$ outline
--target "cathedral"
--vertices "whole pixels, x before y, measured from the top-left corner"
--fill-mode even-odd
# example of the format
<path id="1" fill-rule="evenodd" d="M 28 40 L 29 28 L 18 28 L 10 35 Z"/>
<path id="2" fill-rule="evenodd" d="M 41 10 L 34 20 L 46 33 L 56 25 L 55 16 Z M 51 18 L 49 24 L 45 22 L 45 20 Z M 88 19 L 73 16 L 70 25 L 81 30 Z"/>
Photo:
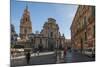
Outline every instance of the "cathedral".
<path id="1" fill-rule="evenodd" d="M 46 22 L 45 22 L 41 31 L 39 32 L 33 33 L 32 30 L 32 23 L 30 17 L 30 13 L 28 9 L 28 7 L 26 7 L 23 14 L 21 19 L 20 22 L 20 35 L 19 33 L 20 37 L 20 41 L 18 43 L 22 45 L 26 48 L 40 48 L 41 47 L 43 49 L 48 49 L 52 50 L 56 48 L 63 48 L 65 43 L 65 39 L 64 34 L 62 36 L 60 33 L 58 24 L 57 24 L 55 19 L 51 18 L 48 18 Z M 34 27 L 34 24 L 33 25 Z"/>
<path id="2" fill-rule="evenodd" d="M 23 39 L 28 39 L 27 35 L 31 33 L 32 33 L 32 26 L 30 18 L 30 14 L 28 10 L 28 7 L 25 8 L 27 9 L 25 9 L 21 19 L 20 22 L 20 38 Z"/>

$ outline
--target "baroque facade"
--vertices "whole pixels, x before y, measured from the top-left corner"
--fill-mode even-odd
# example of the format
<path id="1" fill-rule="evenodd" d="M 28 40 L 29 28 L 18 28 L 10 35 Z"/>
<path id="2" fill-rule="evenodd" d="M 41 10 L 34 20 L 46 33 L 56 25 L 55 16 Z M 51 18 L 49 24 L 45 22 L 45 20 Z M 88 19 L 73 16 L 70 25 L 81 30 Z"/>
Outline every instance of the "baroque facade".
<path id="1" fill-rule="evenodd" d="M 33 33 L 32 30 L 32 25 L 30 17 L 30 14 L 28 10 L 28 7 L 26 7 L 26 10 L 25 8 L 24 13 L 21 19 L 20 24 L 20 38 L 21 38 L 18 44 L 22 44 L 24 47 L 37 48 L 42 47 L 40 48 L 47 49 L 52 49 L 53 50 L 55 48 L 63 48 L 65 43 L 65 39 L 64 34 L 62 36 L 60 33 L 58 24 L 57 24 L 55 19 L 51 18 L 47 18 L 49 19 L 44 23 L 43 28 L 40 32 Z"/>
<path id="2" fill-rule="evenodd" d="M 71 32 L 71 40 L 73 48 L 78 50 L 83 51 L 88 48 L 95 48 L 95 6 L 80 5 L 78 8 L 72 23 L 71 28 L 70 26 Z"/>

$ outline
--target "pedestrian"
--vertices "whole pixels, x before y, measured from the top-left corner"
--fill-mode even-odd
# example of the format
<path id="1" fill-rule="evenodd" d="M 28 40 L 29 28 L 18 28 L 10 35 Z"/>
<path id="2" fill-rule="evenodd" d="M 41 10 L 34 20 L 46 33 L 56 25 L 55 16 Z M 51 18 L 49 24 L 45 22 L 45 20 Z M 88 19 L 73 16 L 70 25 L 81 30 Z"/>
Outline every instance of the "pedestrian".
<path id="1" fill-rule="evenodd" d="M 39 55 L 39 51 L 40 51 L 38 47 L 37 52 L 38 57 Z"/>
<path id="2" fill-rule="evenodd" d="M 27 64 L 29 64 L 30 58 L 30 52 L 27 52 L 26 54 L 26 58 Z"/>
<path id="3" fill-rule="evenodd" d="M 66 56 L 67 48 L 65 46 L 64 51 L 64 59 Z"/>

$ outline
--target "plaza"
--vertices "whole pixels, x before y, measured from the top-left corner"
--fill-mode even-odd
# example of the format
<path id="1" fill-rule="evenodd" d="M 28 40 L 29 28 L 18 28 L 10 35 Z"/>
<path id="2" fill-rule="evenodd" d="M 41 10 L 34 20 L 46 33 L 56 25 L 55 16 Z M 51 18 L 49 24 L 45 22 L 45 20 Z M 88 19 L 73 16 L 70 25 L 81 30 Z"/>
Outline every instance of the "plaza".
<path id="1" fill-rule="evenodd" d="M 20 22 L 19 27 L 18 27 L 20 32 L 18 34 L 15 30 L 14 24 L 11 24 L 11 67 L 21 66 L 34 65 L 52 64 L 66 63 L 70 63 L 81 62 L 95 61 L 95 7 L 93 6 L 88 6 L 80 5 L 78 6 L 74 17 L 73 18 L 72 24 L 70 23 L 71 25 L 69 30 L 71 31 L 71 38 L 67 39 L 64 32 L 63 33 L 60 30 L 63 26 L 61 27 L 59 23 L 58 19 L 53 18 L 48 16 L 46 20 L 44 20 L 43 24 L 40 29 L 39 32 L 37 29 L 34 33 L 34 28 L 33 28 L 35 24 L 30 20 L 34 19 L 30 17 L 33 15 L 31 14 L 28 6 L 26 5 L 24 9 L 19 22 Z M 26 55 L 28 52 L 30 55 L 29 65 L 28 63 L 27 65 Z M 69 27 L 64 26 L 66 27 L 67 28 L 62 31 L 64 31 Z M 38 24 L 37 22 L 34 23 Z M 35 28 L 37 28 L 36 26 Z"/>

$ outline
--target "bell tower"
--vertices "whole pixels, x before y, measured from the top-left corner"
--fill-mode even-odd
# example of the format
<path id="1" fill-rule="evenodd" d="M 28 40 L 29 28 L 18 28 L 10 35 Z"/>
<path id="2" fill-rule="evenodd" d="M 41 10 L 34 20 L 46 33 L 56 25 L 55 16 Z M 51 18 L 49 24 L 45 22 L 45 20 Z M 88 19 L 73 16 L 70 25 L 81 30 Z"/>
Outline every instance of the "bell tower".
<path id="1" fill-rule="evenodd" d="M 20 23 L 20 35 L 21 39 L 27 39 L 28 38 L 28 34 L 32 33 L 32 26 L 30 16 L 30 12 L 28 10 L 28 6 L 26 6 L 26 7 L 21 18 Z"/>

